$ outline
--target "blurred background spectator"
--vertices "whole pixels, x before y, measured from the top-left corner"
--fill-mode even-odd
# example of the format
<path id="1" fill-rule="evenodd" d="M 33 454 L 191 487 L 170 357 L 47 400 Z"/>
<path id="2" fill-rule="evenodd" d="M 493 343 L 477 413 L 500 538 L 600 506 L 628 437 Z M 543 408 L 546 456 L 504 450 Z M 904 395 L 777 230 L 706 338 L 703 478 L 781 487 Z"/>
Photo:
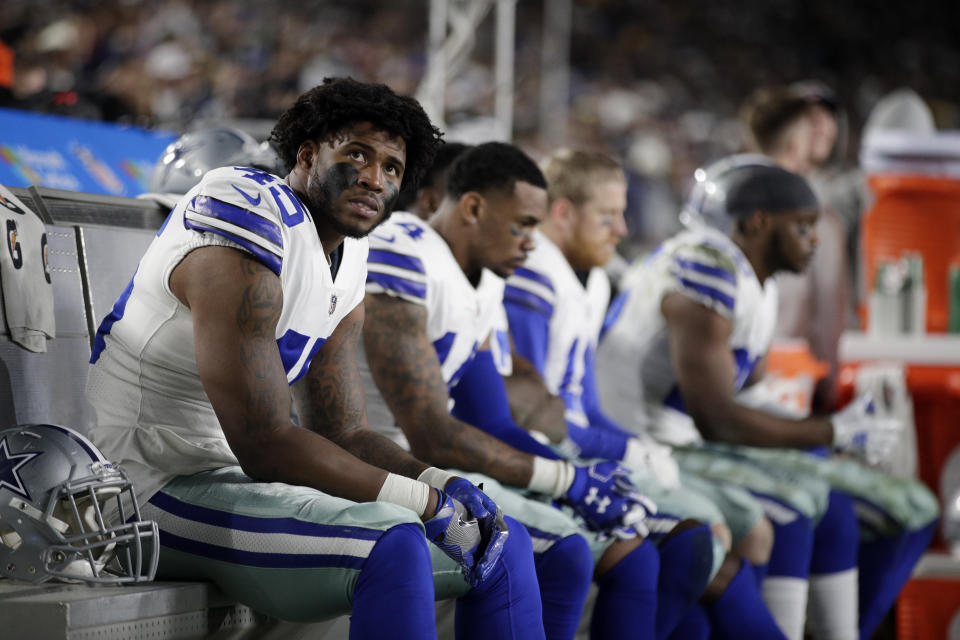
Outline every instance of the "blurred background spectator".
<path id="1" fill-rule="evenodd" d="M 856 135 L 866 114 L 881 95 L 901 85 L 910 86 L 926 99 L 940 128 L 959 127 L 960 51 L 955 45 L 960 4 L 926 1 L 898 4 L 895 9 L 873 3 L 838 3 L 827 0 L 793 0 L 662 3 L 651 0 L 574 0 L 570 49 L 570 115 L 566 140 L 538 139 L 540 60 L 544 0 L 517 2 L 514 139 L 536 156 L 561 144 L 599 147 L 623 157 L 629 174 L 629 235 L 622 251 L 630 259 L 676 230 L 676 206 L 695 167 L 740 148 L 744 141 L 736 110 L 753 89 L 814 77 L 830 87 L 847 120 L 834 166 L 842 167 L 858 147 Z M 262 140 L 268 133 L 260 123 L 273 119 L 300 92 L 335 74 L 388 83 L 399 92 L 414 94 L 425 73 L 429 1 L 319 0 L 5 0 L 0 5 L 0 106 L 165 129 L 176 133 L 229 120 Z M 451 126 L 493 112 L 493 28 L 478 28 L 470 62 L 448 87 L 447 121 Z"/>

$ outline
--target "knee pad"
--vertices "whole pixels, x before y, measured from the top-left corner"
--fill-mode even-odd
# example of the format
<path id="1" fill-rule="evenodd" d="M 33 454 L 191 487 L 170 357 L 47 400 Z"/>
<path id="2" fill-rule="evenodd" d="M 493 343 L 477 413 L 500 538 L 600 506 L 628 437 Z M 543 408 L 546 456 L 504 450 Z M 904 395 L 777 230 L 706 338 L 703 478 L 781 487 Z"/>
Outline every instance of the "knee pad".
<path id="1" fill-rule="evenodd" d="M 591 640 L 628 637 L 641 638 L 655 638 L 658 619 L 657 604 L 657 583 L 659 571 L 659 554 L 651 542 L 645 541 L 622 558 L 613 567 L 597 578 L 598 592 L 591 619 Z"/>
<path id="2" fill-rule="evenodd" d="M 433 581 L 431 561 L 425 537 L 420 527 L 411 522 L 390 527 L 375 543 L 361 571 L 352 595 L 353 615 L 351 619 L 351 638 L 372 638 L 383 637 L 382 620 L 389 620 L 395 631 L 405 637 L 436 637 Z"/>
<path id="3" fill-rule="evenodd" d="M 660 564 L 660 580 L 671 584 L 675 590 L 682 585 L 683 591 L 688 593 L 690 602 L 699 598 L 714 573 L 713 569 L 715 564 L 719 567 L 714 554 L 714 539 L 708 525 L 698 524 L 675 534 L 669 534 L 659 546 Z M 721 562 L 726 553 L 721 553 L 719 558 Z"/>
<path id="4" fill-rule="evenodd" d="M 530 562 L 529 558 L 533 555 L 532 541 L 529 533 L 522 523 L 508 516 L 505 516 L 505 522 L 507 523 L 509 534 L 501 556 L 504 562 L 511 562 L 516 558 L 523 559 L 524 562 Z"/>
<path id="5" fill-rule="evenodd" d="M 660 570 L 660 554 L 652 543 L 645 541 L 622 558 L 609 570 L 601 576 L 597 577 L 598 586 L 602 589 L 611 587 L 628 592 L 656 592 Z"/>
<path id="6" fill-rule="evenodd" d="M 364 574 L 376 574 L 377 579 L 394 578 L 405 582 L 404 575 L 413 579 L 424 574 L 428 576 L 432 585 L 432 572 L 430 555 L 425 536 L 418 526 L 412 523 L 404 523 L 390 528 L 377 540 L 365 562 L 358 581 L 364 579 Z"/>
<path id="7" fill-rule="evenodd" d="M 594 568 L 594 561 L 588 542 L 580 535 L 570 535 L 553 544 L 548 550 L 538 556 L 536 562 L 537 573 L 542 585 L 548 574 L 569 584 L 584 584 L 588 586 L 592 580 Z M 554 572 L 560 572 L 554 576 Z"/>
<path id="8" fill-rule="evenodd" d="M 471 590 L 472 596 L 493 592 L 504 587 L 505 582 L 508 578 L 517 585 L 522 584 L 536 591 L 536 579 L 534 557 L 530 535 L 521 523 L 510 517 L 505 517 L 509 533 L 500 556 L 499 566 L 495 568 L 483 583 Z"/>
<path id="9" fill-rule="evenodd" d="M 594 563 L 588 543 L 581 535 L 575 534 L 557 541 L 545 552 L 536 557 L 536 574 L 542 602 L 543 621 L 548 637 L 557 638 L 573 637 L 577 629 L 592 580 Z"/>

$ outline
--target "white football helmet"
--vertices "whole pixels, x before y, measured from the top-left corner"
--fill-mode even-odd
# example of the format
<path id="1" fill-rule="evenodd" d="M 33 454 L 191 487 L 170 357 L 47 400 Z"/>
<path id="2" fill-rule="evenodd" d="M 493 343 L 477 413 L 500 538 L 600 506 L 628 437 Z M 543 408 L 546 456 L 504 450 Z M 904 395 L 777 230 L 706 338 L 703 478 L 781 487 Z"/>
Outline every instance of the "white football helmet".
<path id="1" fill-rule="evenodd" d="M 46 424 L 28 424 L 0 431 L 0 576 L 38 583 L 53 579 L 94 583 L 131 583 L 153 580 L 159 556 L 158 532 L 156 522 L 142 520 L 132 487 L 124 472 L 110 463 L 89 440 L 72 429 Z"/>
<path id="2" fill-rule="evenodd" d="M 697 168 L 694 174 L 694 183 L 679 215 L 681 223 L 688 228 L 695 228 L 705 226 L 714 228 L 727 233 L 733 227 L 734 218 L 728 214 L 726 203 L 727 193 L 734 181 L 738 181 L 754 167 L 770 167 L 776 165 L 768 156 L 744 153 L 729 156 L 717 161 L 706 167 Z"/>
<path id="3" fill-rule="evenodd" d="M 284 173 L 283 163 L 268 142 L 261 143 L 242 130 L 231 127 L 218 127 L 184 134 L 163 151 L 154 168 L 147 186 L 151 192 L 183 194 L 196 185 L 208 170 L 225 166 L 250 166 L 280 175 Z"/>

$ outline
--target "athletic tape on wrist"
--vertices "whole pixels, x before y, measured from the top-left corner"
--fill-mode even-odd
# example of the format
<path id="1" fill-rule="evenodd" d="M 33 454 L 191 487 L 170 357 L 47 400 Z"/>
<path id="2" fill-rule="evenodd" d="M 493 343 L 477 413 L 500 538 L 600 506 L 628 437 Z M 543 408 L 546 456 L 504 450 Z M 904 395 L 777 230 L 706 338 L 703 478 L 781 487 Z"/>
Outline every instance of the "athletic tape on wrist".
<path id="1" fill-rule="evenodd" d="M 430 486 L 423 482 L 391 473 L 388 473 L 378 494 L 377 501 L 390 502 L 410 509 L 420 516 L 423 516 L 429 501 Z"/>
<path id="2" fill-rule="evenodd" d="M 444 490 L 450 479 L 457 475 L 435 467 L 429 467 L 418 476 L 417 480 L 437 489 Z"/>
<path id="3" fill-rule="evenodd" d="M 575 473 L 575 468 L 570 462 L 559 460 L 551 460 L 540 457 L 534 457 L 533 464 L 533 472 L 527 488 L 532 491 L 545 494 L 555 498 L 563 496 L 572 484 Z"/>

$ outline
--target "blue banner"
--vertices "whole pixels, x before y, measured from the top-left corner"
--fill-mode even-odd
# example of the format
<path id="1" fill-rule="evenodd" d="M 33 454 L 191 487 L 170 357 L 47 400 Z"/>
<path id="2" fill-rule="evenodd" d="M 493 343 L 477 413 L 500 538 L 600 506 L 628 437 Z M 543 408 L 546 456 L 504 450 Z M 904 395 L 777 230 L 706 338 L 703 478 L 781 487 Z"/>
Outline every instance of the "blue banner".
<path id="1" fill-rule="evenodd" d="M 135 196 L 147 190 L 147 182 L 153 167 L 165 147 L 177 137 L 173 134 L 110 124 L 0 108 L 0 184 L 21 187 L 35 185 L 91 193 L 126 196 Z"/>

